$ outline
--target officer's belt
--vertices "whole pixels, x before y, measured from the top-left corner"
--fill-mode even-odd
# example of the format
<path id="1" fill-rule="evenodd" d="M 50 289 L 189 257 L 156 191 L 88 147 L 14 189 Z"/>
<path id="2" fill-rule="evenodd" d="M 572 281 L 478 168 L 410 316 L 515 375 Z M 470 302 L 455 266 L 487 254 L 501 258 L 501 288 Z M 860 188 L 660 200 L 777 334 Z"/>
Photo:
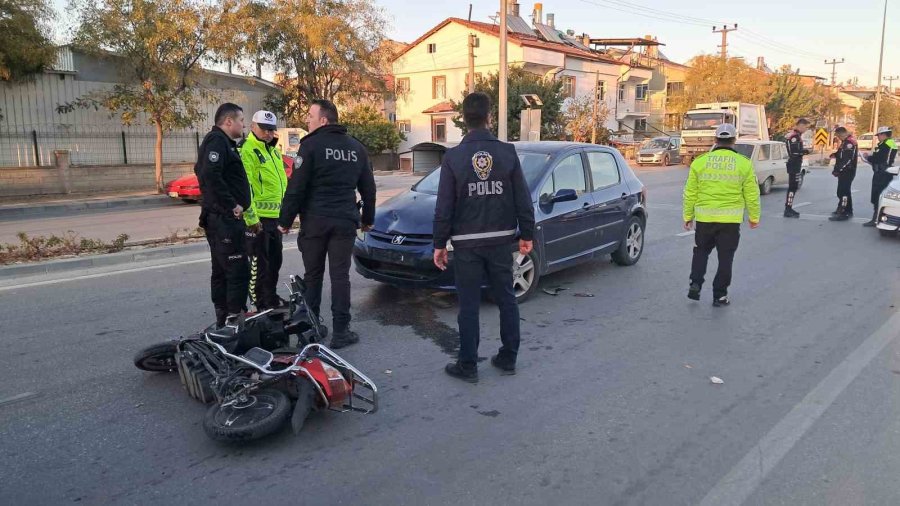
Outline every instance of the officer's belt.
<path id="1" fill-rule="evenodd" d="M 461 241 L 483 239 L 504 237 L 508 236 L 512 236 L 516 234 L 516 230 L 514 228 L 513 230 L 490 232 L 467 234 L 457 235 L 451 236 L 451 240 L 456 241 Z"/>

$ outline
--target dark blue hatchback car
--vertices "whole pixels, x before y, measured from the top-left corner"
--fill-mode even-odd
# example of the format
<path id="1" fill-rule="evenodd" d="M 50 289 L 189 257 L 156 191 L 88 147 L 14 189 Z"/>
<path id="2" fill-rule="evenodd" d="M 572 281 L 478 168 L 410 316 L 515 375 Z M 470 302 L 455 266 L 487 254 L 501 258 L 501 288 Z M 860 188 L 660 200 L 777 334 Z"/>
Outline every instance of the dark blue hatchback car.
<path id="1" fill-rule="evenodd" d="M 566 142 L 516 142 L 515 144 L 534 203 L 536 223 L 534 252 L 527 256 L 519 255 L 516 245 L 510 244 L 510 253 L 513 258 L 516 295 L 522 301 L 536 290 L 541 276 L 608 254 L 620 265 L 634 265 L 642 256 L 647 218 L 644 187 L 617 150 L 603 146 Z M 450 269 L 441 272 L 433 264 L 433 219 L 440 172 L 438 167 L 407 191 L 377 207 L 372 232 L 360 233 L 355 245 L 354 256 L 357 271 L 366 278 L 398 286 L 453 289 L 452 258 L 452 243 L 447 247 L 451 252 Z"/>

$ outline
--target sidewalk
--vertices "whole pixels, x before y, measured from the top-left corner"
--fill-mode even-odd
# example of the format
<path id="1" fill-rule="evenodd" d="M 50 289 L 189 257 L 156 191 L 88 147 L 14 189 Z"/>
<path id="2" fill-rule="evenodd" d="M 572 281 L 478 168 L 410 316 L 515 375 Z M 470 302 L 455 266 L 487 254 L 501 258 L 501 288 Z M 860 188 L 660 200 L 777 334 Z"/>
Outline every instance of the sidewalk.
<path id="1" fill-rule="evenodd" d="M 0 221 L 46 216 L 61 216 L 76 212 L 117 208 L 154 207 L 177 204 L 174 200 L 165 195 L 161 195 L 154 192 L 143 191 L 134 192 L 58 195 L 49 195 L 18 197 L 8 197 L 0 198 Z"/>

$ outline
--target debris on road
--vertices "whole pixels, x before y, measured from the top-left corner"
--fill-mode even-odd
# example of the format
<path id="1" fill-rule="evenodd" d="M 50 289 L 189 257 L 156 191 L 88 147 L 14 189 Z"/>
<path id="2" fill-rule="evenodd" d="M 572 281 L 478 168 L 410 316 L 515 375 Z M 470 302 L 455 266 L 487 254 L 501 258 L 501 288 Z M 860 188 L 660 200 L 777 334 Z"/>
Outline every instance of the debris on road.
<path id="1" fill-rule="evenodd" d="M 384 371 L 385 373 L 386 374 L 390 375 L 392 374 L 392 370 L 388 369 Z"/>
<path id="2" fill-rule="evenodd" d="M 590 293 L 575 293 L 574 296 L 577 297 L 590 298 L 594 297 L 594 294 Z"/>
<path id="3" fill-rule="evenodd" d="M 554 288 L 544 289 L 543 288 L 543 292 L 549 295 L 556 296 L 562 291 L 567 290 L 567 288 L 561 287 L 552 287 Z"/>
<path id="4" fill-rule="evenodd" d="M 684 364 L 684 367 L 688 369 L 692 369 L 693 367 L 689 364 Z"/>
<path id="5" fill-rule="evenodd" d="M 720 378 L 715 376 L 711 376 L 713 377 L 710 377 L 710 381 L 714 384 L 721 385 L 719 384 L 724 384 L 724 381 Z"/>

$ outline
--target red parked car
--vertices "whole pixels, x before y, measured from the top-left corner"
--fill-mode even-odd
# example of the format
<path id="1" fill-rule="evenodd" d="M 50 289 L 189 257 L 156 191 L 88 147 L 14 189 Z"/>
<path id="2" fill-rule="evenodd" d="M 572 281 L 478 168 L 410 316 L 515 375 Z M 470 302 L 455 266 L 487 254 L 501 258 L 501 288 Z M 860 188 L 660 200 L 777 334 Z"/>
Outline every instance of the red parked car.
<path id="1" fill-rule="evenodd" d="M 166 184 L 166 191 L 169 197 L 182 200 L 187 203 L 197 203 L 201 198 L 201 194 L 198 180 L 196 175 L 191 173 L 174 180 Z M 283 155 L 283 160 L 287 177 L 290 178 L 292 173 L 294 158 L 287 155 Z"/>

